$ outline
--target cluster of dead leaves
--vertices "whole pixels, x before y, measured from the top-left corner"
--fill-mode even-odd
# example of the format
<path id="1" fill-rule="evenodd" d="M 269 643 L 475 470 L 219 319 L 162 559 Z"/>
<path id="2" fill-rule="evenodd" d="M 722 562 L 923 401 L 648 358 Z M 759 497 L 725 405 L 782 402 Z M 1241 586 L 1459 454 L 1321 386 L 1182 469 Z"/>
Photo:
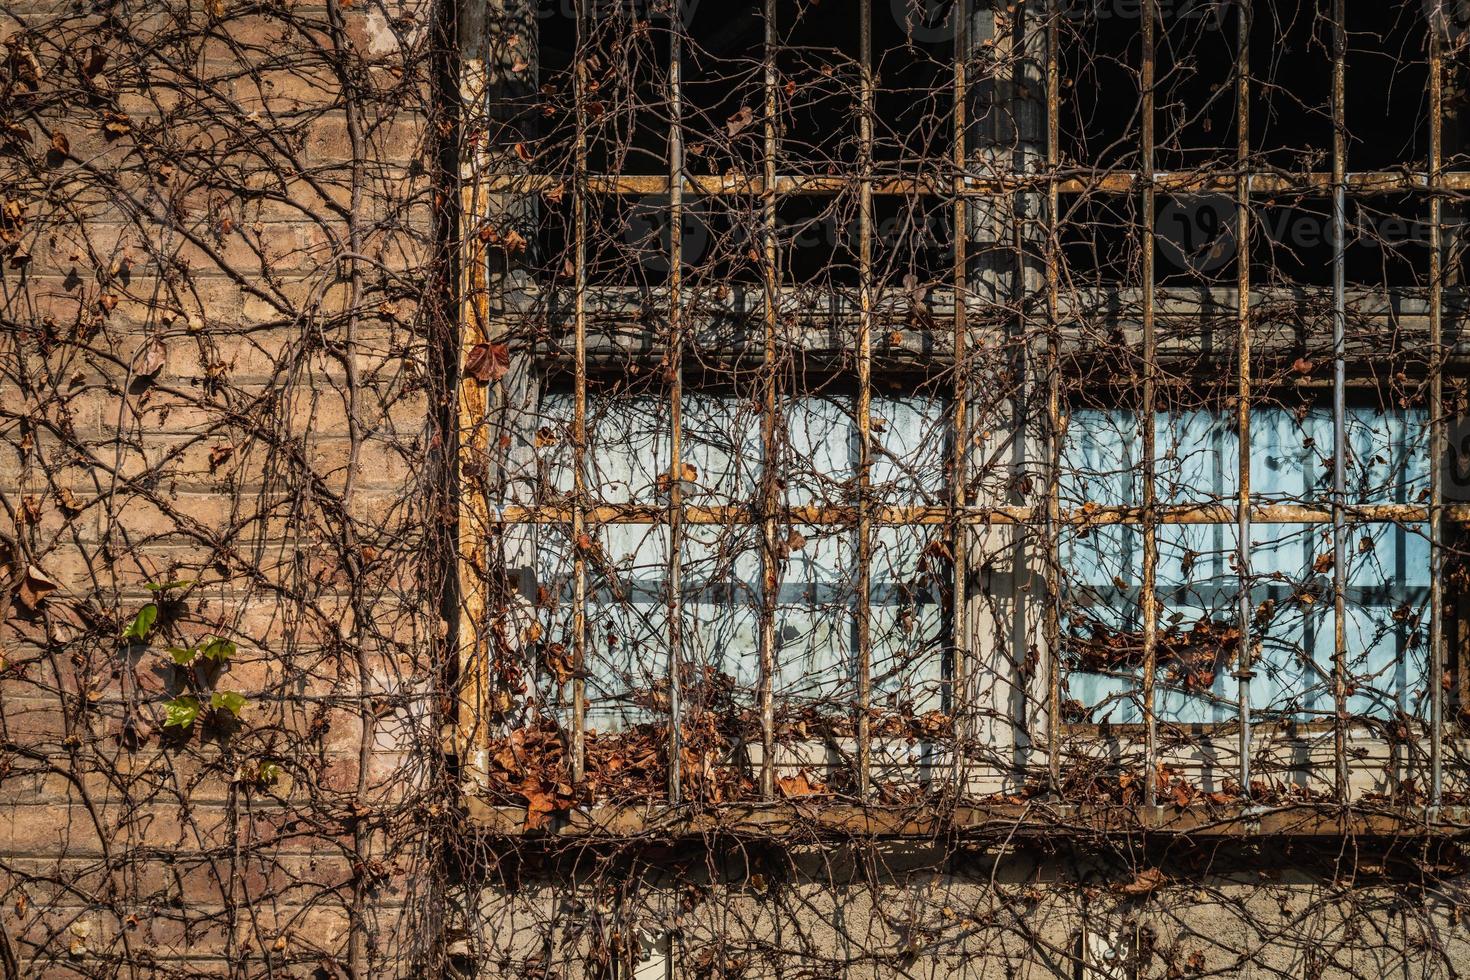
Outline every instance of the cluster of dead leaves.
<path id="1" fill-rule="evenodd" d="M 492 792 L 514 798 L 526 806 L 526 828 L 533 829 L 543 828 L 555 813 L 571 809 L 577 802 L 577 796 L 571 784 L 562 735 L 553 723 L 544 721 L 517 729 L 490 746 L 488 779 Z"/>
<path id="2" fill-rule="evenodd" d="M 669 730 L 667 725 L 644 723 L 615 733 L 585 732 L 585 782 L 575 788 L 571 782 L 569 753 L 570 734 L 545 718 L 511 732 L 490 746 L 488 780 L 491 793 L 508 803 L 525 805 L 527 829 L 546 827 L 553 815 L 583 805 L 614 804 L 666 798 L 669 779 Z M 681 726 L 680 763 L 681 786 L 686 799 L 711 805 L 755 798 L 756 787 L 748 764 L 735 756 L 740 741 L 731 731 L 729 719 L 712 712 L 700 712 Z"/>
<path id="3" fill-rule="evenodd" d="M 1162 629 L 1157 636 L 1156 656 L 1158 664 L 1165 669 L 1164 679 L 1167 684 L 1190 690 L 1203 690 L 1212 686 L 1221 668 L 1231 662 L 1238 649 L 1241 635 L 1239 627 L 1232 623 L 1202 618 L 1187 631 Z M 1144 658 L 1143 631 L 1119 631 L 1094 621 L 1089 636 L 1083 637 L 1074 634 L 1072 638 L 1074 669 L 1085 672 L 1105 673 L 1142 667 Z"/>

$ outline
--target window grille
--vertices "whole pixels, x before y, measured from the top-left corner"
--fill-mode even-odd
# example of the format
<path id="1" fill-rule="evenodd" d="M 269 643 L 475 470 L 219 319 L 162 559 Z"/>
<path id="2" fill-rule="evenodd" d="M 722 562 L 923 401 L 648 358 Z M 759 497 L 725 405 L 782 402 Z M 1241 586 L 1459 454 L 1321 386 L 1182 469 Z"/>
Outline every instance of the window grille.
<path id="1" fill-rule="evenodd" d="M 631 800 L 730 802 L 816 796 L 899 804 L 928 799 L 1260 805 L 1298 800 L 1448 802 L 1460 668 L 1457 458 L 1446 435 L 1465 398 L 1458 371 L 1459 202 L 1470 182 L 1455 136 L 1464 35 L 1454 4 L 1325 1 L 863 0 L 849 4 L 502 0 L 483 10 L 484 56 L 467 76 L 465 324 L 461 410 L 462 748 L 483 791 L 545 811 Z"/>

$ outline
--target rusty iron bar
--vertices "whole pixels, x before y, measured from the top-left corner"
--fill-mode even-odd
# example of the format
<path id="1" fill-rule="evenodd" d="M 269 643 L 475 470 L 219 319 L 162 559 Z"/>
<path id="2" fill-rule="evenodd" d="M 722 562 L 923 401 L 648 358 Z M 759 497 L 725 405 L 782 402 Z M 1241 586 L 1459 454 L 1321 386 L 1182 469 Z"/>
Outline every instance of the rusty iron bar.
<path id="1" fill-rule="evenodd" d="M 667 576 L 668 654 L 670 705 L 668 793 L 671 804 L 682 800 L 682 730 L 683 716 L 682 653 L 682 597 L 681 564 L 683 544 L 683 474 L 682 470 L 683 326 L 683 180 L 684 150 L 682 128 L 683 106 L 682 79 L 682 5 L 677 2 L 670 4 L 670 49 L 669 92 L 670 114 L 669 161 L 670 184 L 669 315 L 670 340 L 667 356 L 668 364 L 670 447 L 668 478 L 669 488 L 669 550 Z"/>
<path id="2" fill-rule="evenodd" d="M 777 341 L 779 288 L 777 262 L 777 232 L 776 195 L 764 194 L 762 198 L 764 317 L 764 367 L 761 422 L 762 464 L 760 503 L 762 530 L 761 564 L 762 568 L 759 649 L 760 662 L 759 697 L 762 749 L 760 793 L 769 800 L 775 796 L 774 685 L 776 643 L 775 616 L 781 574 L 776 517 L 778 505 L 777 460 Z M 763 83 L 764 92 L 763 149 L 764 188 L 776 185 L 777 44 L 776 0 L 764 0 Z"/>
<path id="3" fill-rule="evenodd" d="M 1144 763 L 1144 805 L 1151 807 L 1157 804 L 1157 773 L 1158 755 L 1155 698 L 1155 676 L 1157 669 L 1157 576 L 1156 453 L 1155 408 L 1157 376 L 1154 296 L 1155 254 L 1153 224 L 1155 218 L 1156 188 L 1153 178 L 1155 151 L 1155 33 L 1156 0 L 1144 0 L 1142 7 L 1142 114 L 1141 151 L 1144 180 L 1142 186 L 1142 330 L 1143 386 L 1140 416 L 1142 447 L 1143 569 L 1140 596 L 1143 642 L 1142 695 L 1145 730 Z"/>
<path id="4" fill-rule="evenodd" d="M 969 437 L 967 380 L 965 360 L 968 349 L 968 269 L 969 206 L 962 193 L 970 178 L 967 173 L 968 81 L 967 72 L 970 49 L 971 6 L 968 0 L 958 0 L 952 11 L 955 18 L 953 149 L 955 202 L 953 244 L 954 317 L 953 336 L 954 379 L 952 393 L 952 456 L 950 465 L 949 512 L 947 519 L 953 563 L 952 573 L 950 678 L 947 707 L 954 725 L 954 778 L 961 794 L 967 785 L 969 643 L 967 572 L 968 558 L 968 538 L 959 515 L 965 511 Z"/>
<path id="5" fill-rule="evenodd" d="M 1332 172 L 1278 173 L 1216 173 L 1155 171 L 1151 181 L 1142 171 L 1110 170 L 1069 175 L 1017 173 L 1008 176 L 970 175 L 957 187 L 929 178 L 873 178 L 868 181 L 875 196 L 954 196 L 976 198 L 1009 196 L 1022 191 L 1043 192 L 1054 182 L 1059 195 L 1134 195 L 1150 181 L 1162 193 L 1238 192 L 1242 183 L 1251 197 L 1308 196 L 1329 192 L 1342 183 L 1353 197 L 1428 192 L 1433 184 L 1429 171 L 1370 171 L 1345 174 L 1340 182 Z M 698 197 L 767 197 L 766 187 L 773 187 L 775 196 L 834 196 L 850 192 L 860 181 L 857 177 L 784 175 L 771 177 L 686 174 L 685 193 Z M 664 175 L 588 174 L 585 185 L 590 193 L 613 196 L 668 195 L 671 179 Z M 487 193 L 541 193 L 565 184 L 564 177 L 552 174 L 500 173 L 486 175 L 482 180 Z M 1441 172 L 1437 185 L 1444 193 L 1470 193 L 1470 171 Z"/>
<path id="6" fill-rule="evenodd" d="M 1346 54 L 1344 0 L 1332 0 L 1332 66 L 1331 101 L 1333 132 L 1332 263 L 1333 321 L 1333 415 L 1334 445 L 1332 511 L 1334 640 L 1333 659 L 1335 791 L 1338 802 L 1346 802 L 1349 794 L 1346 736 L 1347 698 L 1346 617 L 1346 536 L 1344 510 L 1346 491 L 1346 302 L 1345 267 L 1347 191 L 1346 180 L 1345 60 Z"/>
<path id="7" fill-rule="evenodd" d="M 1057 173 L 1060 163 L 1060 117 L 1059 21 L 1061 0 L 1049 0 L 1045 30 L 1047 214 L 1045 258 L 1046 318 L 1046 490 L 1045 514 L 1042 525 L 1046 546 L 1046 601 L 1043 616 L 1043 640 L 1048 658 L 1047 743 L 1049 789 L 1054 798 L 1061 795 L 1061 725 L 1060 558 L 1058 540 L 1060 505 L 1061 460 L 1059 302 L 1060 258 L 1059 254 L 1060 206 Z"/>
<path id="8" fill-rule="evenodd" d="M 879 526 L 934 526 L 958 522 L 970 526 L 1044 525 L 1048 520 L 1063 526 L 1095 527 L 1143 524 L 1143 509 L 1129 506 L 1088 507 L 1066 510 L 1049 517 L 1045 506 L 965 506 L 957 510 L 949 506 L 881 506 L 870 509 L 869 520 Z M 1239 523 L 1237 507 L 1221 504 L 1156 505 L 1155 520 L 1162 525 L 1211 525 Z M 606 504 L 587 509 L 583 514 L 587 525 L 613 524 L 656 525 L 667 521 L 668 508 L 637 504 Z M 1330 524 L 1334 516 L 1331 508 L 1294 505 L 1252 505 L 1249 520 L 1256 524 Z M 758 510 L 742 506 L 703 507 L 685 505 L 680 516 L 684 524 L 694 526 L 744 526 L 762 522 Z M 1431 508 L 1419 505 L 1379 504 L 1344 507 L 1347 517 L 1359 523 L 1427 523 Z M 504 526 L 523 524 L 568 524 L 574 508 L 511 506 L 492 509 L 485 518 L 489 524 Z M 807 506 L 788 508 L 786 513 L 794 523 L 856 526 L 857 512 L 853 507 Z M 1457 524 L 1470 524 L 1470 505 L 1443 505 L 1440 510 L 1444 519 Z"/>
<path id="9" fill-rule="evenodd" d="M 1429 280 L 1430 302 L 1429 472 L 1430 614 L 1429 646 L 1430 710 L 1430 807 L 1437 809 L 1443 802 L 1444 653 L 1443 620 L 1443 477 L 1444 455 L 1442 314 L 1443 310 L 1443 197 L 1439 188 L 1443 163 L 1443 58 L 1441 28 L 1443 11 L 1430 26 L 1429 71 L 1429 99 L 1430 131 L 1429 165 L 1431 176 Z"/>
<path id="10" fill-rule="evenodd" d="M 857 341 L 857 415 L 858 437 L 857 483 L 857 572 L 856 621 L 857 634 L 856 697 L 857 785 L 859 798 L 867 798 L 870 789 L 871 757 L 869 710 L 871 691 L 871 590 L 872 528 L 869 515 L 872 454 L 871 396 L 872 344 L 872 255 L 873 199 L 871 183 L 866 178 L 859 185 L 859 296 L 860 312 Z M 872 172 L 873 138 L 874 84 L 872 61 L 872 0 L 860 0 L 860 168 L 864 179 Z"/>
<path id="11" fill-rule="evenodd" d="M 1248 798 L 1251 792 L 1251 704 L 1253 603 L 1251 593 L 1251 394 L 1252 390 L 1250 308 L 1250 185 L 1248 176 L 1250 160 L 1250 28 L 1253 13 L 1250 0 L 1239 0 L 1236 6 L 1237 24 L 1236 75 L 1237 171 L 1242 178 L 1237 185 L 1236 209 L 1237 315 L 1237 386 L 1238 492 L 1237 499 L 1238 627 L 1240 636 L 1237 654 L 1238 741 L 1240 794 Z"/>
<path id="12" fill-rule="evenodd" d="M 583 0 L 576 0 L 574 7 L 575 35 L 576 39 L 573 78 L 575 123 L 573 209 L 574 243 L 574 408 L 572 432 L 573 478 L 571 529 L 573 556 L 573 720 L 571 774 L 574 783 L 581 783 L 585 775 L 587 570 L 586 563 L 586 407 L 587 388 L 586 297 L 588 282 L 586 246 L 587 218 L 587 146 L 584 73 L 581 60 L 586 22 Z"/>

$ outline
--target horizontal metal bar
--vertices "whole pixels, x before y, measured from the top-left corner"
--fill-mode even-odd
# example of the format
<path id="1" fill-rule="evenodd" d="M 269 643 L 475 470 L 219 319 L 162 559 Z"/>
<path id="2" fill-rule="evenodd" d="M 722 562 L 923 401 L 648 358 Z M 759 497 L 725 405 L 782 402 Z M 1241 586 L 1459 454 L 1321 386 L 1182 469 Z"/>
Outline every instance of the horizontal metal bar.
<path id="1" fill-rule="evenodd" d="M 867 180 L 873 194 L 890 196 L 979 197 L 1010 195 L 1020 191 L 1044 191 L 1048 185 L 1046 174 L 1018 174 L 962 178 L 956 182 L 924 179 L 878 177 Z M 1436 190 L 1443 193 L 1470 192 L 1470 172 L 1444 172 L 1433 186 L 1428 172 L 1391 171 L 1347 173 L 1347 192 L 1352 196 Z M 1248 195 L 1267 196 L 1291 193 L 1330 193 L 1334 186 L 1332 172 L 1292 173 L 1254 173 L 1246 176 Z M 1140 192 L 1148 183 L 1142 172 L 1110 171 L 1093 174 L 1064 176 L 1056 181 L 1057 192 L 1064 194 L 1130 194 Z M 1236 193 L 1240 176 L 1230 173 L 1191 172 L 1156 172 L 1152 186 L 1159 193 Z M 670 194 L 671 179 L 663 175 L 588 175 L 587 190 L 592 194 L 640 196 Z M 822 196 L 842 194 L 866 182 L 859 176 L 811 176 L 785 175 L 775 178 L 775 196 Z M 760 177 L 718 175 L 686 177 L 683 192 L 695 196 L 764 196 L 767 182 Z M 489 174 L 482 180 L 489 193 L 546 193 L 567 184 L 567 178 L 555 174 Z"/>
<path id="2" fill-rule="evenodd" d="M 659 525 L 668 521 L 669 508 L 657 505 L 615 504 L 587 508 L 584 520 L 589 524 Z M 1178 525 L 1236 524 L 1239 515 L 1235 506 L 1211 505 L 1159 505 L 1154 510 L 1159 523 Z M 1060 511 L 1056 518 L 1062 524 L 1086 527 L 1143 524 L 1144 514 L 1142 507 L 1100 506 Z M 953 509 L 940 506 L 875 506 L 869 513 L 873 523 L 890 526 L 943 525 L 950 522 Z M 1014 525 L 1044 522 L 1045 507 L 1000 506 L 996 507 L 965 507 L 960 514 L 961 523 L 980 525 Z M 1262 505 L 1250 509 L 1250 522 L 1265 524 L 1331 524 L 1332 508 L 1294 505 Z M 1429 520 L 1428 506 L 1389 504 L 1344 507 L 1347 520 L 1359 523 L 1419 523 Z M 709 507 L 688 506 L 681 511 L 685 525 L 724 526 L 757 524 L 760 520 L 753 509 L 739 506 Z M 569 523 L 573 517 L 571 508 L 510 506 L 491 510 L 490 522 L 503 525 Z M 793 506 L 781 513 L 792 524 L 831 525 L 857 524 L 857 507 Z M 1444 520 L 1470 524 L 1470 505 L 1444 506 Z"/>

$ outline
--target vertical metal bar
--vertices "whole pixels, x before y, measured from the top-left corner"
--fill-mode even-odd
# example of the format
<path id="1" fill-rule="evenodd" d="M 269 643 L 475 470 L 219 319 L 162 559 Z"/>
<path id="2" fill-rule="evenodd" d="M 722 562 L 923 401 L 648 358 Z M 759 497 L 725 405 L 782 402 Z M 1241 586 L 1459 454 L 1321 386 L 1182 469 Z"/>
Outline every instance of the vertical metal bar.
<path id="1" fill-rule="evenodd" d="M 776 156 L 777 70 L 776 0 L 764 0 L 764 112 L 762 213 L 764 278 L 764 364 L 762 418 L 762 600 L 760 620 L 760 702 L 762 749 L 760 788 L 764 798 L 775 796 L 774 733 L 775 612 L 780 582 L 776 513 L 778 502 L 777 471 L 777 328 L 778 280 L 776 240 Z"/>
<path id="2" fill-rule="evenodd" d="M 859 240 L 859 319 L 857 345 L 858 392 L 857 397 L 858 452 L 857 547 L 858 574 L 857 591 L 857 696 L 856 701 L 857 775 L 858 797 L 867 797 L 870 788 L 871 758 L 869 707 L 871 692 L 871 611 L 870 604 L 872 539 L 869 496 L 871 471 L 871 348 L 872 314 L 873 136 L 874 84 L 872 70 L 872 0 L 861 0 L 860 9 L 860 170 L 858 230 Z"/>
<path id="3" fill-rule="evenodd" d="M 952 578 L 953 587 L 951 653 L 950 708 L 954 729 L 955 776 L 961 794 L 966 789 L 969 727 L 968 669 L 969 665 L 968 580 L 968 534 L 961 519 L 965 508 L 969 442 L 967 366 L 968 326 L 967 322 L 969 206 L 962 192 L 966 186 L 968 106 L 967 68 L 970 49 L 970 0 L 957 0 L 952 11 L 956 18 L 954 64 L 953 150 L 955 170 L 953 298 L 954 314 L 953 355 L 954 378 L 952 415 L 953 441 L 950 478 Z"/>
<path id="4" fill-rule="evenodd" d="M 587 149 L 582 52 L 584 21 L 583 0 L 576 0 L 574 7 L 576 50 L 573 75 L 575 120 L 573 212 L 574 264 L 574 410 L 572 440 L 573 464 L 572 536 L 573 558 L 573 726 L 571 773 L 574 782 L 581 783 L 585 772 L 586 645 L 587 588 L 585 511 L 586 507 L 586 297 L 587 281 L 586 236 Z"/>
<path id="5" fill-rule="evenodd" d="M 683 207 L 682 70 L 682 4 L 677 0 L 670 4 L 670 46 L 669 97 L 671 120 L 669 143 L 670 231 L 669 303 L 670 333 L 667 361 L 670 410 L 668 598 L 667 603 L 669 651 L 670 719 L 668 792 L 671 804 L 682 801 L 682 741 L 683 699 L 681 665 L 682 649 L 682 613 L 681 562 L 683 539 L 682 408 L 683 383 L 682 238 Z"/>
<path id="6" fill-rule="evenodd" d="M 1238 767 L 1241 795 L 1249 798 L 1251 781 L 1251 704 L 1253 603 L 1251 593 L 1251 527 L 1250 508 L 1251 486 L 1251 395 L 1252 389 L 1250 304 L 1251 279 L 1249 242 L 1250 224 L 1250 32 L 1252 13 L 1250 0 L 1239 0 L 1237 7 L 1236 106 L 1237 120 L 1236 212 L 1237 306 L 1237 395 L 1238 473 L 1237 521 L 1238 607 L 1239 645 L 1237 655 L 1237 689 L 1239 726 Z"/>
<path id="7" fill-rule="evenodd" d="M 1043 627 L 1049 667 L 1048 682 L 1047 731 L 1048 770 L 1051 793 L 1061 795 L 1060 729 L 1061 725 L 1060 557 L 1057 536 L 1060 507 L 1061 443 L 1058 315 L 1059 297 L 1059 212 L 1058 169 L 1060 165 L 1060 123 L 1059 30 L 1060 0 L 1051 0 L 1047 14 L 1046 35 L 1046 112 L 1047 218 L 1045 264 L 1047 332 L 1047 429 L 1046 433 L 1047 477 L 1046 517 L 1044 525 L 1046 555 L 1047 593 Z"/>
<path id="8" fill-rule="evenodd" d="M 1345 590 L 1346 586 L 1346 544 L 1345 521 L 1346 463 L 1345 266 L 1346 220 L 1345 24 L 1343 0 L 1333 0 L 1332 46 L 1333 186 L 1332 217 L 1333 263 L 1333 406 L 1334 452 L 1332 510 L 1334 633 L 1333 671 L 1334 687 L 1334 749 L 1336 780 L 1335 789 L 1338 802 L 1347 802 L 1349 785 L 1346 751 L 1347 683 Z"/>
<path id="9" fill-rule="evenodd" d="M 1156 375 L 1155 298 L 1154 282 L 1155 254 L 1153 230 L 1155 215 L 1154 157 L 1155 153 L 1155 37 L 1156 0 L 1144 0 L 1142 7 L 1142 134 L 1141 141 L 1143 192 L 1142 278 L 1143 386 L 1140 426 L 1142 439 L 1143 570 L 1140 601 L 1143 620 L 1143 666 L 1142 693 L 1145 729 L 1145 770 L 1144 805 L 1156 806 L 1158 765 L 1155 701 L 1155 676 L 1157 672 L 1157 523 L 1155 474 L 1156 454 L 1155 423 Z"/>
<path id="10" fill-rule="evenodd" d="M 1444 669 L 1443 606 L 1443 530 L 1442 525 L 1444 448 L 1442 322 L 1443 291 L 1442 244 L 1443 201 L 1440 191 L 1443 161 L 1443 60 L 1441 30 L 1442 15 L 1431 23 L 1429 58 L 1430 82 L 1430 223 L 1431 229 L 1429 283 L 1430 313 L 1430 429 L 1429 464 L 1430 470 L 1429 529 L 1431 556 L 1430 592 L 1429 673 L 1431 697 L 1430 774 L 1429 806 L 1439 807 L 1443 794 L 1443 677 Z"/>

